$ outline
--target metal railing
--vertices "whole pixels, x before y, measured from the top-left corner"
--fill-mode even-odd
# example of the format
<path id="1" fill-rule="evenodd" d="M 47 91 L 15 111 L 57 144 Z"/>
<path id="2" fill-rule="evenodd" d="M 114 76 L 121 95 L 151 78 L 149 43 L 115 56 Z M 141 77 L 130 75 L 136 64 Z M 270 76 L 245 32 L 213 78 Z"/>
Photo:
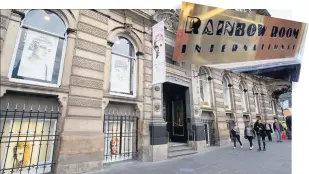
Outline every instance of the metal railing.
<path id="1" fill-rule="evenodd" d="M 0 172 L 1 174 L 34 173 L 50 173 L 55 164 L 53 160 L 53 152 L 54 146 L 58 138 L 57 131 L 57 121 L 61 114 L 59 108 L 55 109 L 52 107 L 45 106 L 44 108 L 39 107 L 34 110 L 32 106 L 28 108 L 24 105 L 21 109 L 16 105 L 14 109 L 10 109 L 9 103 L 6 110 L 0 110 L 0 165 L 1 167 Z"/>
<path id="2" fill-rule="evenodd" d="M 139 120 L 135 112 L 121 112 L 113 110 L 112 112 L 111 110 L 104 113 L 104 133 L 105 141 L 104 158 L 104 162 L 106 163 L 138 158 L 138 126 Z"/>

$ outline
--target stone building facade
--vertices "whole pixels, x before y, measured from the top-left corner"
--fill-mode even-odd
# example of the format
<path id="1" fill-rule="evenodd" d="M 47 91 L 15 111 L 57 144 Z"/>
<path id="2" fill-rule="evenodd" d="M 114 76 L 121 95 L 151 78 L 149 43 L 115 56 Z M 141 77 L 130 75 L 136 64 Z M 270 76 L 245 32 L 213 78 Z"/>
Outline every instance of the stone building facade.
<path id="1" fill-rule="evenodd" d="M 282 117 L 282 111 L 278 104 L 278 98 L 281 93 L 290 89 L 291 83 L 239 73 L 176 62 L 171 59 L 178 17 L 176 10 L 8 10 L 1 10 L 1 84 L 1 132 L 1 172 L 8 173 L 16 169 L 30 170 L 34 173 L 83 173 L 102 169 L 106 163 L 131 159 L 145 161 L 158 161 L 185 154 L 180 152 L 196 153 L 206 150 L 208 146 L 225 145 L 229 143 L 229 129 L 236 123 L 243 130 L 245 124 L 255 122 L 257 118 L 271 122 L 274 117 Z M 166 42 L 167 82 L 160 85 L 152 85 L 152 26 L 165 18 L 166 34 Z M 16 157 L 19 146 L 23 154 L 21 158 Z M 54 61 L 41 61 L 42 57 Z M 124 81 L 115 81 L 116 77 Z"/>

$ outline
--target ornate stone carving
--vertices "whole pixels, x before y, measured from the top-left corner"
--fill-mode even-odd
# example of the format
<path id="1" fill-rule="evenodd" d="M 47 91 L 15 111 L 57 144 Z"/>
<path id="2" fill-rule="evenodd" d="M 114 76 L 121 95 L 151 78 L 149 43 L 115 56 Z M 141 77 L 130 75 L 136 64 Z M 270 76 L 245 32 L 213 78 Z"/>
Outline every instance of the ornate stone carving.
<path id="1" fill-rule="evenodd" d="M 100 108 L 102 107 L 101 100 L 86 99 L 74 97 L 70 97 L 69 99 L 69 103 L 68 104 L 72 106 L 80 106 L 87 107 Z"/>
<path id="2" fill-rule="evenodd" d="M 156 112 L 160 111 L 160 103 L 155 103 L 154 106 L 154 108 Z"/>
<path id="3" fill-rule="evenodd" d="M 143 9 L 145 10 L 141 9 L 139 10 L 149 15 L 151 15 L 155 14 L 155 10 L 147 9 Z"/>
<path id="4" fill-rule="evenodd" d="M 165 20 L 165 25 L 169 31 L 175 32 L 177 31 L 179 18 L 178 13 L 174 10 L 156 10 L 156 12 L 153 16 L 153 19 L 158 22 Z"/>
<path id="5" fill-rule="evenodd" d="M 108 17 L 105 16 L 99 13 L 92 10 L 81 10 L 80 13 L 91 18 L 104 23 L 107 24 L 108 24 Z"/>
<path id="6" fill-rule="evenodd" d="M 107 31 L 100 29 L 84 23 L 80 22 L 79 22 L 77 27 L 78 27 L 79 30 L 90 34 L 98 37 L 106 39 L 107 37 Z"/>
<path id="7" fill-rule="evenodd" d="M 154 90 L 155 88 L 155 91 L 159 91 L 160 89 L 160 87 L 159 86 L 155 86 Z"/>
<path id="8" fill-rule="evenodd" d="M 197 107 L 195 107 L 194 111 L 196 116 L 197 115 L 199 114 L 199 108 Z"/>
<path id="9" fill-rule="evenodd" d="M 73 76 L 71 78 L 71 85 L 74 85 L 83 87 L 87 87 L 97 89 L 103 89 L 103 82 L 98 80 L 92 80 L 85 78 Z"/>
<path id="10" fill-rule="evenodd" d="M 0 18 L 0 26 L 6 29 L 7 24 L 8 20 L 7 18 L 1 17 Z M 1 37 L 2 37 L 2 36 L 1 35 Z M 3 35 L 3 37 L 4 37 L 4 36 Z"/>
<path id="11" fill-rule="evenodd" d="M 100 71 L 104 71 L 104 63 L 102 63 L 90 60 L 91 59 L 86 59 L 79 57 L 74 57 L 73 61 L 73 65 L 76 66 L 77 66 L 81 67 L 95 70 Z"/>
<path id="12" fill-rule="evenodd" d="M 131 33 L 133 29 L 133 24 L 131 24 L 125 23 L 124 26 L 125 31 L 123 31 L 127 34 L 131 34 Z"/>
<path id="13" fill-rule="evenodd" d="M 108 104 L 109 104 L 109 100 L 107 99 L 102 99 L 102 109 L 105 109 Z"/>
<path id="14" fill-rule="evenodd" d="M 76 39 L 76 47 L 84 50 L 92 52 L 106 56 L 105 55 L 106 51 L 106 47 L 101 45 L 96 44 L 91 42 L 80 39 Z"/>

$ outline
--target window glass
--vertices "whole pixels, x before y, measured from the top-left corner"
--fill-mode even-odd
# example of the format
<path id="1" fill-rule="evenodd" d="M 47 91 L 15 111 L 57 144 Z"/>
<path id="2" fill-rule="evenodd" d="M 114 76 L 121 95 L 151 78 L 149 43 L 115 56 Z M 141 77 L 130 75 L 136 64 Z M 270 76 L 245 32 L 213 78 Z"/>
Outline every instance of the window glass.
<path id="1" fill-rule="evenodd" d="M 59 35 L 60 36 L 64 36 L 66 32 L 66 26 L 65 24 L 59 16 L 52 12 L 48 10 L 32 10 L 27 13 L 27 14 L 24 21 L 24 25 L 26 25 L 32 27 L 55 34 Z"/>
<path id="2" fill-rule="evenodd" d="M 200 67 L 199 74 L 199 81 L 200 89 L 201 105 L 204 106 L 210 106 L 210 88 L 209 84 L 210 86 L 208 79 L 208 75 L 206 71 L 201 68 Z"/>
<path id="3" fill-rule="evenodd" d="M 225 109 L 231 109 L 230 100 L 230 95 L 229 90 L 228 83 L 226 78 L 224 78 L 223 83 L 224 100 L 224 103 Z"/>
<path id="4" fill-rule="evenodd" d="M 110 81 L 110 92 L 128 95 L 134 95 L 135 87 L 135 80 L 136 70 L 135 66 L 136 66 L 135 52 L 133 44 L 127 39 L 121 36 L 117 36 L 114 40 L 114 44 L 112 48 L 111 74 Z"/>
<path id="5" fill-rule="evenodd" d="M 112 48 L 112 51 L 116 53 L 118 53 L 126 56 L 135 57 L 135 52 L 133 44 L 127 39 L 121 36 L 117 36 L 119 37 L 115 37 L 114 42 L 113 40 L 114 44 Z"/>

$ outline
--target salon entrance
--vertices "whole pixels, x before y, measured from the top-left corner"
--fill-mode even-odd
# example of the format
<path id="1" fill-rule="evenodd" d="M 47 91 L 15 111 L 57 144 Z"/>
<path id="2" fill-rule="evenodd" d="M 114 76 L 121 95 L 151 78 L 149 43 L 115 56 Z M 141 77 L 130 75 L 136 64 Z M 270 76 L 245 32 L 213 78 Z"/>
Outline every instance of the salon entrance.
<path id="1" fill-rule="evenodd" d="M 169 138 L 169 142 L 187 143 L 188 141 L 187 118 L 187 101 L 189 101 L 189 88 L 184 86 L 167 82 L 163 84 L 163 112 L 164 118 L 167 123 L 167 126 Z"/>

